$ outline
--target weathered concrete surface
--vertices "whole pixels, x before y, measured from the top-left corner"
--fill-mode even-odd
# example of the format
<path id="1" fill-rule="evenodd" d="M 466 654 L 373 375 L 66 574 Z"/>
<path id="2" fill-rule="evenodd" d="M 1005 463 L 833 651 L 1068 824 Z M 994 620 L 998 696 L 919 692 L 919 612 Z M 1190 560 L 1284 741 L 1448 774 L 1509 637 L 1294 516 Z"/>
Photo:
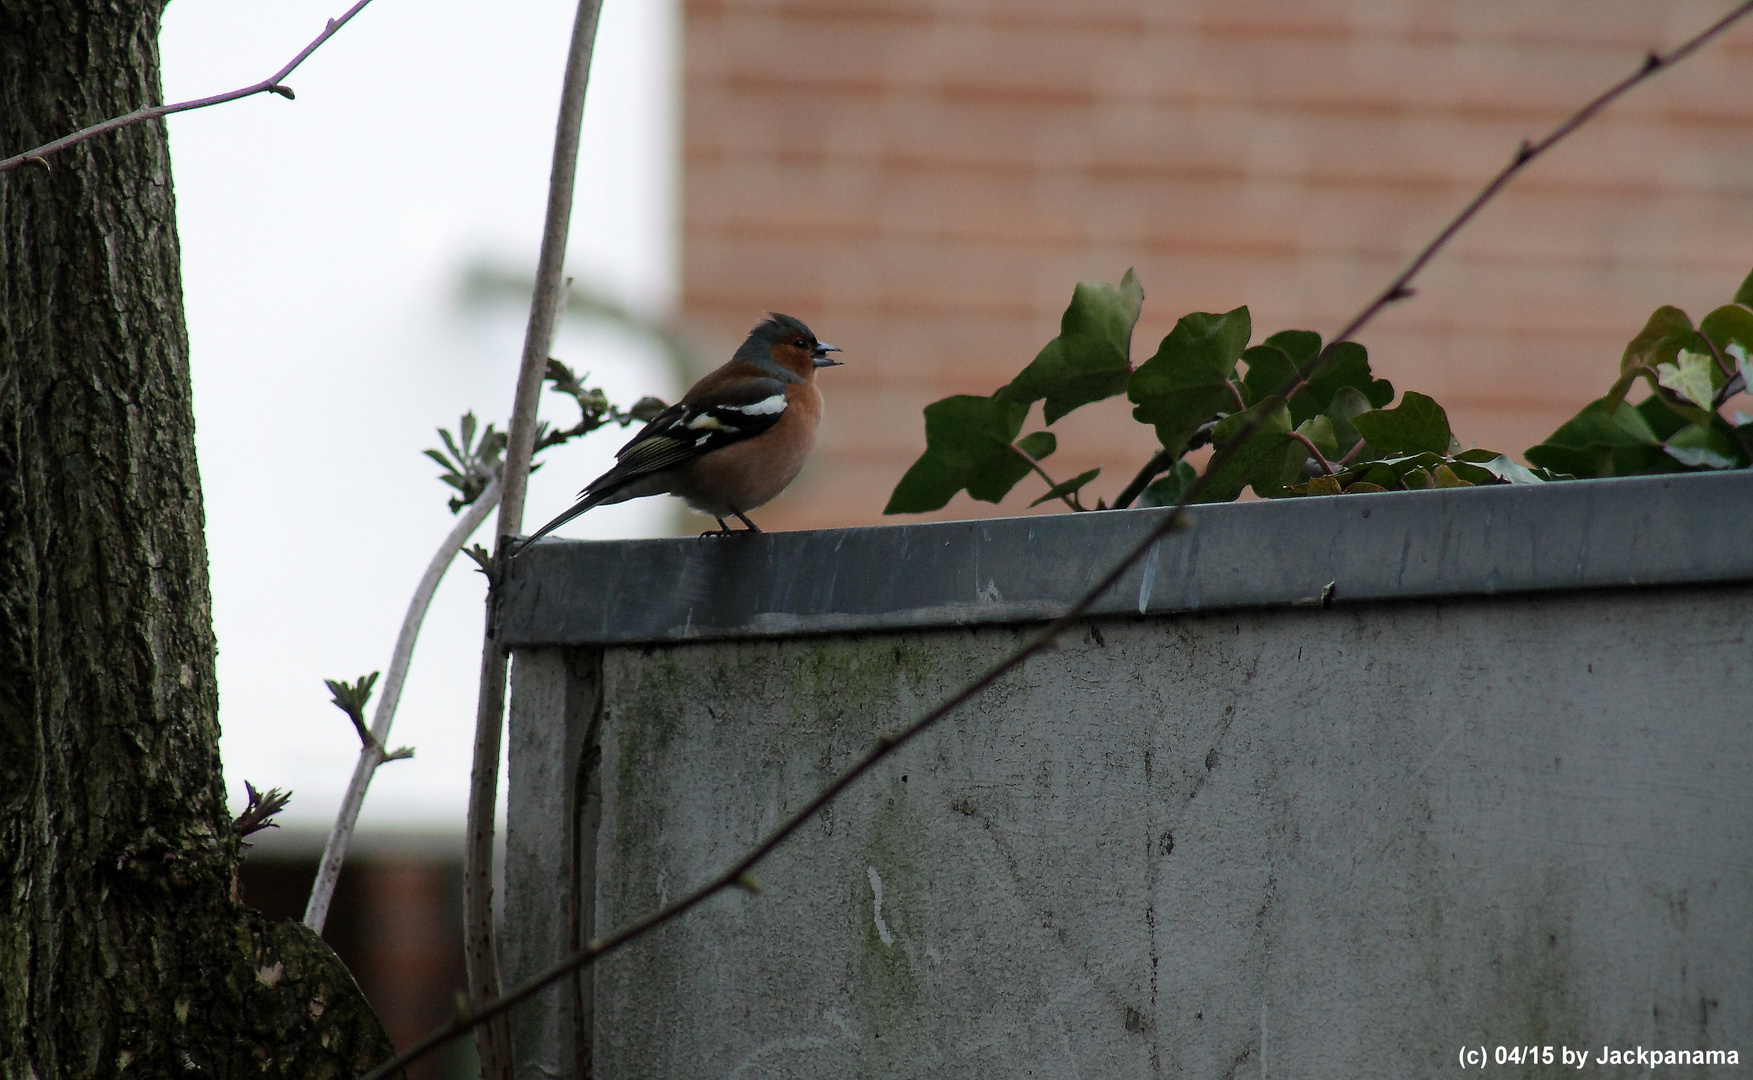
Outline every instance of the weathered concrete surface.
<path id="1" fill-rule="evenodd" d="M 596 754 L 585 755 L 586 747 L 595 746 L 601 713 L 599 654 L 593 650 L 547 649 L 520 652 L 512 674 L 507 814 L 505 923 L 516 931 L 501 934 L 500 965 L 508 988 L 568 954 L 593 936 L 596 834 L 601 811 Z M 581 1073 L 580 1064 L 589 1055 L 589 1038 L 576 1038 L 577 1031 L 590 1028 L 592 1000 L 586 982 L 564 981 L 510 1014 L 510 1028 L 516 1052 L 515 1080 L 544 1080 Z M 573 910 L 574 851 L 580 888 Z"/>
<path id="2" fill-rule="evenodd" d="M 1732 586 L 1096 620 L 877 771 L 760 869 L 766 893 L 727 895 L 604 963 L 595 978 L 595 1077 L 1410 1077 L 1450 1073 L 1462 1046 L 1642 1047 L 1753 1050 L 1753 700 L 1752 586 Z M 594 853 L 596 934 L 644 915 L 724 866 L 872 743 L 1018 644 L 1022 631 L 999 627 L 610 649 L 602 657 L 602 818 Z M 565 757 L 582 724 L 554 724 L 551 705 L 513 711 L 513 848 L 566 812 L 553 792 L 518 803 L 518 770 Z M 554 650 L 521 651 L 513 697 L 563 694 Z M 552 871 L 530 886 L 511 875 L 508 925 L 539 906 L 565 908 Z M 1495 1076 L 1556 1076 L 1561 1070 L 1504 1067 Z M 1643 1069 L 1590 1068 L 1580 1076 L 1642 1076 Z M 1686 1076 L 1742 1076 L 1744 1068 L 1682 1070 Z"/>

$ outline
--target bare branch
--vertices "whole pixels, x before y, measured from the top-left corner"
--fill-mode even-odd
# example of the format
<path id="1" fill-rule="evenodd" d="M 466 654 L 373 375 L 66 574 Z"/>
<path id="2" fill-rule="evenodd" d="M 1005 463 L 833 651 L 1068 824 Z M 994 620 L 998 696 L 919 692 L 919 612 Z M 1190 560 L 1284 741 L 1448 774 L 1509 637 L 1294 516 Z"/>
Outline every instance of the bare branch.
<path id="1" fill-rule="evenodd" d="M 900 732 L 882 737 L 867 753 L 734 864 L 685 897 L 559 961 L 493 1001 L 480 1004 L 367 1073 L 360 1080 L 379 1080 L 446 1042 L 534 996 L 553 983 L 657 929 L 727 888 L 759 886 L 752 876 L 755 866 L 850 786 L 909 742 L 1022 666 L 1031 657 L 1054 646 L 1057 638 L 1085 616 L 1091 606 L 1162 539 L 1192 523 L 1187 509 L 1265 419 L 1256 416 L 1215 452 L 1205 471 L 1190 484 L 1178 504 L 1164 513 L 1158 523 L 1083 595 L 1021 647 Z M 1351 320 L 1300 378 L 1285 386 L 1284 397 L 1296 392 L 1331 360 L 1333 344 L 1346 340 L 1388 304 L 1412 295 L 1408 283 L 1440 248 L 1524 165 L 1599 112 L 1605 105 L 1653 73 L 1681 60 L 1753 9 L 1753 0 L 1748 0 L 1705 31 L 1664 56 L 1652 53 L 1635 73 L 1583 107 L 1537 143 L 1523 143 L 1512 160 L 1376 299 Z"/>
<path id="2" fill-rule="evenodd" d="M 1597 96 L 1536 142 L 1523 141 L 1508 164 L 1411 260 L 1401 273 L 1330 340 L 1321 358 L 1336 345 L 1351 338 L 1387 306 L 1412 294 L 1409 283 L 1437 253 L 1524 167 L 1603 110 L 1608 105 L 1644 80 L 1684 59 L 1753 10 L 1753 0 L 1746 0 L 1706 29 L 1666 54 L 1649 53 L 1636 70 Z M 1303 388 L 1314 372 L 1313 368 L 1292 388 L 1291 394 Z"/>
<path id="3" fill-rule="evenodd" d="M 500 487 L 496 479 L 490 482 L 453 527 L 432 558 L 413 595 L 400 630 L 370 731 L 363 733 L 361 752 L 322 857 L 303 919 L 304 924 L 321 934 L 364 798 L 377 767 L 384 762 L 413 756 L 412 749 L 404 747 L 388 753 L 383 749 L 397 710 L 420 628 L 443 576 L 470 537 L 498 503 Z"/>
<path id="4" fill-rule="evenodd" d="M 226 93 L 172 104 L 146 107 L 106 120 L 17 155 L 0 161 L 0 172 L 13 170 L 29 162 L 49 168 L 48 156 L 102 134 L 145 121 L 173 114 L 207 107 L 263 93 L 274 93 L 291 100 L 295 98 L 293 91 L 282 83 L 285 78 L 368 4 L 371 0 L 360 0 L 338 19 L 329 20 L 324 30 L 289 62 L 269 78 Z"/>
<path id="5" fill-rule="evenodd" d="M 553 341 L 559 305 L 566 289 L 563 266 L 574 194 L 582 115 L 602 0 L 579 0 L 563 79 L 542 242 L 511 417 L 494 551 L 498 552 L 506 537 L 520 533 L 529 472 L 537 433 L 537 404 Z M 491 903 L 494 824 L 508 657 L 493 636 L 496 577 L 491 577 L 484 635 L 466 835 L 463 908 L 467 986 L 470 1001 L 478 1008 L 500 996 L 500 983 Z M 502 1018 L 487 1026 L 477 1040 L 483 1080 L 512 1080 L 508 1031 Z"/>

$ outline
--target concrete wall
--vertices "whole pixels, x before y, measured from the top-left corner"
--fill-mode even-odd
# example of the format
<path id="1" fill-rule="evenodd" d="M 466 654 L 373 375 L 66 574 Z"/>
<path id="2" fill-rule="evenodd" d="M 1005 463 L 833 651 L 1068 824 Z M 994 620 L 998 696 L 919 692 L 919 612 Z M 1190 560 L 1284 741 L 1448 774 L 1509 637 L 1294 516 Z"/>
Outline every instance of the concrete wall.
<path id="1" fill-rule="evenodd" d="M 1095 619 L 867 778 L 760 869 L 765 893 L 727 895 L 606 961 L 578 994 L 594 1011 L 588 1056 L 595 1077 L 1043 1076 L 1048 1077 L 1409 1077 L 1456 1070 L 1462 1048 L 1532 1045 L 1590 1051 L 1589 1076 L 1644 1076 L 1642 1067 L 1595 1067 L 1602 1047 L 1753 1052 L 1753 728 L 1746 705 L 1753 694 L 1752 575 L 1733 570 L 1663 587 L 1446 597 L 1299 607 L 1296 602 Z M 550 961 L 564 946 L 572 782 L 581 757 L 594 777 L 582 831 L 590 938 L 647 914 L 728 864 L 867 748 L 1020 643 L 1027 625 L 954 626 L 708 641 L 522 643 L 514 666 L 506 967 L 512 980 Z M 1753 502 L 1709 497 L 1642 528 L 1591 503 L 1592 525 L 1550 515 L 1547 548 L 1667 526 L 1710 549 Z M 574 1073 L 570 989 L 515 1017 L 524 1077 Z M 1415 565 L 1428 545 L 1455 543 L 1432 492 L 1428 533 L 1407 532 L 1399 554 Z M 1230 515 L 1260 512 L 1226 506 L 1203 511 L 1200 528 L 1220 531 Z M 1357 509 L 1417 495 L 1320 500 Z M 1557 1068 L 1503 1067 L 1494 1076 L 1560 1076 Z M 1648 489 L 1605 486 L 1647 504 Z"/>

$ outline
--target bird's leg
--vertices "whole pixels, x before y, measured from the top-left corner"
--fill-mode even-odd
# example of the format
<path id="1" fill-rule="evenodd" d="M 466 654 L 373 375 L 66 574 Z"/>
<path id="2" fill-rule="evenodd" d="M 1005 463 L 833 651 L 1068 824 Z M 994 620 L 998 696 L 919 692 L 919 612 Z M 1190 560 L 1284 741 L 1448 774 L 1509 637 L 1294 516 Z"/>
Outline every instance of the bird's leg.
<path id="1" fill-rule="evenodd" d="M 757 533 L 762 532 L 746 515 L 732 507 L 729 512 L 746 526 L 746 530 L 736 530 L 731 528 L 723 517 L 714 516 L 714 520 L 719 524 L 718 530 L 708 530 L 700 534 L 702 537 L 715 536 L 726 536 L 741 532 L 752 532 Z"/>

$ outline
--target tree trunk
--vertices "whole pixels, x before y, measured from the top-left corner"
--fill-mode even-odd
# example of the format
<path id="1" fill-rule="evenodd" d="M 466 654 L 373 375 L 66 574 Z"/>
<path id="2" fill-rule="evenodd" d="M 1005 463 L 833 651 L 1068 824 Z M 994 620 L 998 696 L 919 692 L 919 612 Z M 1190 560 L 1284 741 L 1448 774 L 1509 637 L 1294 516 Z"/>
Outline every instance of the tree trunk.
<path id="1" fill-rule="evenodd" d="M 215 658 L 167 135 L 161 121 L 98 137 L 38 165 L 0 175 L 0 884 L 0 1076 L 12 1080 L 124 1075 L 345 1077 L 389 1055 L 389 1042 L 345 969 L 321 941 L 294 923 L 271 924 L 236 902 L 234 880 L 240 845 L 227 810 L 218 752 Z M 0 0 L 0 157 L 159 98 L 157 38 L 162 1 Z"/>

